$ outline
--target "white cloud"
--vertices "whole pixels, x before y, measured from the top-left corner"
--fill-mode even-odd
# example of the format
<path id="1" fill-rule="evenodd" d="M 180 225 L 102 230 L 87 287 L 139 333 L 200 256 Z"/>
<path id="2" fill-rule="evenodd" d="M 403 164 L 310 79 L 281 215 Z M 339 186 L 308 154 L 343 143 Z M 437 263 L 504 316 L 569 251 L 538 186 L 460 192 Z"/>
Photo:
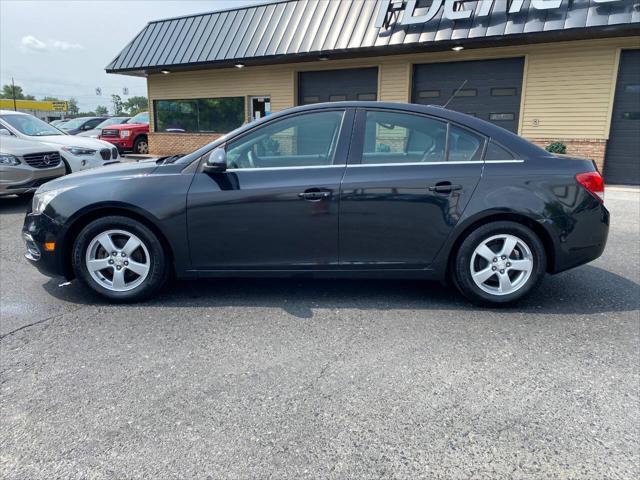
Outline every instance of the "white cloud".
<path id="1" fill-rule="evenodd" d="M 28 35 L 21 38 L 21 45 L 28 50 L 39 51 L 43 51 L 48 49 L 47 44 L 41 41 L 32 35 Z"/>
<path id="2" fill-rule="evenodd" d="M 63 51 L 80 50 L 84 48 L 82 45 L 61 40 L 50 39 L 46 42 L 39 39 L 32 35 L 29 35 L 22 37 L 21 42 L 22 47 L 27 50 L 36 51 L 58 50 Z"/>
<path id="3" fill-rule="evenodd" d="M 75 43 L 70 43 L 65 41 L 57 40 L 50 40 L 50 44 L 54 49 L 58 49 L 66 51 L 69 50 L 80 50 L 84 48 L 82 45 Z"/>

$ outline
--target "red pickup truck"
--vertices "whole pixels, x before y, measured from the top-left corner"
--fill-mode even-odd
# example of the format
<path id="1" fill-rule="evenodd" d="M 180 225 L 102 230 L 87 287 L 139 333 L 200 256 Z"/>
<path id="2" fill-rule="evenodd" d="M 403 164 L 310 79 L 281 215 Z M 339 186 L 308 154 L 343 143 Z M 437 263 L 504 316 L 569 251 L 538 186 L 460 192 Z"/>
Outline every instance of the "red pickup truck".
<path id="1" fill-rule="evenodd" d="M 149 112 L 141 112 L 130 119 L 127 123 L 121 124 L 111 125 L 103 129 L 98 138 L 111 143 L 117 147 L 120 152 L 128 151 L 132 151 L 137 154 L 147 154 L 149 151 L 148 143 L 149 121 Z"/>

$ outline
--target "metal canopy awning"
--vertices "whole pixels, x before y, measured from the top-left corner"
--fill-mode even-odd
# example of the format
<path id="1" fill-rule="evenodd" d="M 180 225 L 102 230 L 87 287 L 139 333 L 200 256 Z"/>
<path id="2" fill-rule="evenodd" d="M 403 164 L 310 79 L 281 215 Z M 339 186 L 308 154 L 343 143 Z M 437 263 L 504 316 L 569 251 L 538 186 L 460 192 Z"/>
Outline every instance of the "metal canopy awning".
<path id="1" fill-rule="evenodd" d="M 150 22 L 120 53 L 105 69 L 109 73 L 143 74 L 168 68 L 185 69 L 232 65 L 239 62 L 250 64 L 282 63 L 315 59 L 323 55 L 340 58 L 358 55 L 382 55 L 391 53 L 445 49 L 457 44 L 473 47 L 633 34 L 640 34 L 640 0 L 474 0 L 454 2 L 450 0 L 289 0 L 203 14 L 194 15 Z M 461 15 L 469 15 L 462 19 L 450 19 Z M 434 12 L 432 18 L 421 22 Z"/>

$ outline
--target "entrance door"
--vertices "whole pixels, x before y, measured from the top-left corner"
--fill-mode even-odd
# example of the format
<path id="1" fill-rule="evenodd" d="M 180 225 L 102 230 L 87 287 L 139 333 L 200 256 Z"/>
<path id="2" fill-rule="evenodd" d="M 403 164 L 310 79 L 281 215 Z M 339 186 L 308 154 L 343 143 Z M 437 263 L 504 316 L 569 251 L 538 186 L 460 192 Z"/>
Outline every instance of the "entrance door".
<path id="1" fill-rule="evenodd" d="M 353 115 L 351 111 L 338 109 L 315 111 L 292 115 L 261 125 L 238 138 L 230 140 L 226 147 L 228 170 L 223 173 L 196 173 L 187 197 L 189 241 L 193 268 L 200 270 L 272 270 L 310 268 L 325 268 L 338 265 L 338 221 L 339 185 L 344 172 Z M 310 125 L 318 126 L 316 131 Z"/>
<path id="2" fill-rule="evenodd" d="M 622 51 L 612 117 L 610 137 L 608 143 L 604 169 L 605 182 L 615 184 L 629 184 L 636 185 L 640 184 L 640 60 L 640 50 Z"/>
<path id="3" fill-rule="evenodd" d="M 417 65 L 414 67 L 412 103 L 431 105 L 443 105 L 458 91 L 448 104 L 447 108 L 469 114 L 491 122 L 517 134 L 523 76 L 524 58 L 511 58 L 509 59 L 452 62 Z"/>
<path id="4" fill-rule="evenodd" d="M 379 110 L 362 111 L 358 112 L 352 152 L 342 185 L 340 212 L 340 258 L 343 266 L 355 268 L 424 268 L 431 263 L 461 216 L 481 175 L 484 138 L 464 128 L 448 124 L 444 121 L 421 115 Z"/>
<path id="5" fill-rule="evenodd" d="M 252 121 L 258 120 L 267 116 L 271 114 L 271 104 L 270 97 L 266 96 L 251 96 L 249 100 L 251 120 Z"/>
<path id="6" fill-rule="evenodd" d="M 377 100 L 378 68 L 345 69 L 307 72 L 300 72 L 298 85 L 299 95 L 298 104 L 303 105 L 322 102 L 347 101 L 373 101 Z"/>

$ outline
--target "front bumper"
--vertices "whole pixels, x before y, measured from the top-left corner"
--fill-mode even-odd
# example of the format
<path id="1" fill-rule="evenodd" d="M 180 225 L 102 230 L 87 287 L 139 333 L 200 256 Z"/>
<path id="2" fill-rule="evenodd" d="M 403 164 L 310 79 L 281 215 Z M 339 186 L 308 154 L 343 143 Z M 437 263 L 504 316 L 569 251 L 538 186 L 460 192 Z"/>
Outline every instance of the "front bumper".
<path id="1" fill-rule="evenodd" d="M 110 143 L 117 147 L 120 152 L 127 150 L 131 150 L 133 147 L 128 137 L 124 139 L 119 137 L 100 137 L 99 139 Z"/>
<path id="2" fill-rule="evenodd" d="M 54 168 L 37 169 L 24 164 L 13 166 L 6 166 L 0 167 L 0 196 L 6 195 L 27 193 L 35 191 L 41 185 L 48 181 L 64 175 L 66 171 L 62 163 Z"/>
<path id="3" fill-rule="evenodd" d="M 65 271 L 64 262 L 63 226 L 59 224 L 44 214 L 36 215 L 28 213 L 25 218 L 22 232 L 22 236 L 26 246 L 25 258 L 43 274 L 51 277 L 62 276 L 66 276 L 70 273 Z M 45 243 L 49 244 L 53 243 L 55 247 L 52 251 L 45 248 Z"/>

